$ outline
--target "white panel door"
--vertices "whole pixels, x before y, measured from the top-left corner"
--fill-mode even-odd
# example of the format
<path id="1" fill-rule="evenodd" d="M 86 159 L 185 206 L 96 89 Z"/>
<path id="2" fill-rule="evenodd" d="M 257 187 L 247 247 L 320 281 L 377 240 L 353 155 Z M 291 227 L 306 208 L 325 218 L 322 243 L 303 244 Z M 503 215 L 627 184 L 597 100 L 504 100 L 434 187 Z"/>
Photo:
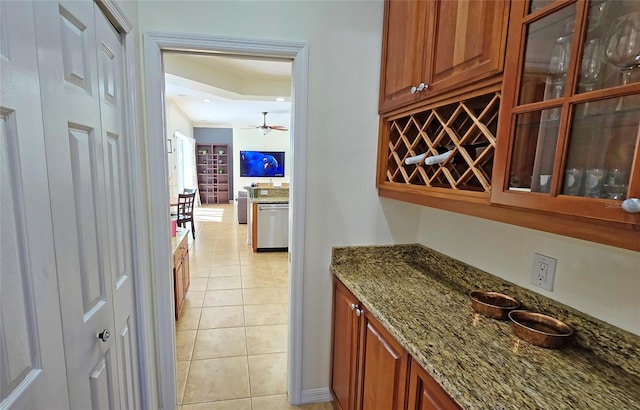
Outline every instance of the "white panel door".
<path id="1" fill-rule="evenodd" d="M 137 346 L 137 339 L 135 329 L 135 299 L 132 273 L 130 208 L 127 181 L 127 152 L 124 131 L 124 57 L 121 37 L 98 7 L 94 7 L 96 26 L 99 94 L 101 118 L 102 138 L 105 144 L 104 155 L 107 215 L 111 269 L 116 344 L 118 353 L 118 376 L 121 409 L 138 409 L 140 397 Z"/>
<path id="2" fill-rule="evenodd" d="M 54 230 L 54 239 L 59 280 L 64 341 L 71 409 L 139 408 L 139 381 L 136 348 L 134 301 L 131 270 L 129 197 L 126 183 L 127 169 L 126 145 L 122 133 L 122 47 L 118 36 L 110 27 L 93 2 L 85 1 L 35 2 L 36 34 L 39 53 L 39 70 L 42 87 L 43 115 Z"/>
<path id="3" fill-rule="evenodd" d="M 0 408 L 29 409 L 64 409 L 69 408 L 54 249 L 42 121 L 33 10 L 33 4 L 29 2 L 0 2 L 0 325 Z"/>

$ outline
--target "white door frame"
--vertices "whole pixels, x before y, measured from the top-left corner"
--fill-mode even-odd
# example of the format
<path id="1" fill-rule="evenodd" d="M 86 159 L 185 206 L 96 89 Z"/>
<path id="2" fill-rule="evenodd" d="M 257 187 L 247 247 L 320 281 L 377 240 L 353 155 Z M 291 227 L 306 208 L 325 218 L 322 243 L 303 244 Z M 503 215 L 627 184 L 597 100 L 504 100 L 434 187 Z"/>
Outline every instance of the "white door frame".
<path id="1" fill-rule="evenodd" d="M 149 212 L 146 216 L 150 228 L 151 267 L 153 288 L 148 290 L 153 300 L 157 348 L 158 372 L 161 402 L 164 408 L 172 407 L 176 403 L 175 356 L 175 331 L 171 263 L 171 254 L 169 226 L 169 199 L 165 125 L 163 51 L 188 51 L 209 53 L 293 59 L 292 78 L 292 111 L 291 140 L 292 174 L 290 200 L 291 204 L 289 246 L 290 252 L 288 344 L 287 390 L 291 404 L 302 404 L 302 316 L 305 204 L 308 61 L 308 47 L 304 43 L 181 33 L 150 32 L 143 35 L 147 127 L 148 167 L 150 203 Z"/>

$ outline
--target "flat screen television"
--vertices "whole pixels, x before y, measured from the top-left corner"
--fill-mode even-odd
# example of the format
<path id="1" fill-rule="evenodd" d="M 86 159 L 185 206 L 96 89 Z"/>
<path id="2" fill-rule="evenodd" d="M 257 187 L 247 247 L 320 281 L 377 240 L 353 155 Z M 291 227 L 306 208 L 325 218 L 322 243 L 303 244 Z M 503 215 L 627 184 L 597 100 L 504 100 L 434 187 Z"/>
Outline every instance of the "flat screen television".
<path id="1" fill-rule="evenodd" d="M 281 151 L 240 151 L 240 177 L 284 177 L 285 152 Z"/>

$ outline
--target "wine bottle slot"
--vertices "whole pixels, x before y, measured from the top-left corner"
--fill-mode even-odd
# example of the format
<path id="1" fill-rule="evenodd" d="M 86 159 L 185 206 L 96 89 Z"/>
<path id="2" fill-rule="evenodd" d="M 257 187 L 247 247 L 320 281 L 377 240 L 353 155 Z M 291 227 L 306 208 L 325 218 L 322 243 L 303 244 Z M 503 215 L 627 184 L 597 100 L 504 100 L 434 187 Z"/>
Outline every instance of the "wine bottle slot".
<path id="1" fill-rule="evenodd" d="M 420 163 L 424 158 L 424 165 L 433 165 L 445 162 L 452 154 L 455 147 L 456 146 L 451 145 L 447 146 L 442 146 L 434 147 L 438 155 L 429 156 L 425 153 L 410 157 L 405 159 L 405 164 L 409 165 Z M 477 158 L 478 150 L 488 146 L 490 142 L 479 142 L 481 143 L 465 144 L 461 146 L 469 155 L 473 159 Z M 461 159 L 459 149 L 451 162 L 456 162 L 456 159 Z"/>
<path id="2" fill-rule="evenodd" d="M 442 163 L 446 161 L 452 153 L 452 151 L 448 151 L 446 152 L 436 156 L 431 156 L 425 159 L 425 165 L 433 165 Z"/>
<path id="3" fill-rule="evenodd" d="M 411 157 L 405 159 L 405 164 L 409 165 L 414 164 L 416 164 L 422 161 L 426 156 L 426 154 L 422 153 L 424 154 L 421 154 Z"/>

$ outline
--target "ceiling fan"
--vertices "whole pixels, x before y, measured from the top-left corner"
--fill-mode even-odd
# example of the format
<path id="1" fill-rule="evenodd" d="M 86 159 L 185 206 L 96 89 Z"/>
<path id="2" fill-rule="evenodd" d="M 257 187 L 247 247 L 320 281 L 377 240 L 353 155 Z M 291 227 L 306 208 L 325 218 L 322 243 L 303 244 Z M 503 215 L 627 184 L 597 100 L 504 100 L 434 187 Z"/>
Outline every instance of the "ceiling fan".
<path id="1" fill-rule="evenodd" d="M 284 127 L 285 126 L 273 125 L 267 125 L 266 122 L 266 116 L 269 112 L 262 112 L 264 118 L 263 120 L 263 124 L 254 128 L 256 128 L 262 131 L 263 135 L 267 134 L 273 130 L 280 131 L 288 131 L 288 128 Z"/>

